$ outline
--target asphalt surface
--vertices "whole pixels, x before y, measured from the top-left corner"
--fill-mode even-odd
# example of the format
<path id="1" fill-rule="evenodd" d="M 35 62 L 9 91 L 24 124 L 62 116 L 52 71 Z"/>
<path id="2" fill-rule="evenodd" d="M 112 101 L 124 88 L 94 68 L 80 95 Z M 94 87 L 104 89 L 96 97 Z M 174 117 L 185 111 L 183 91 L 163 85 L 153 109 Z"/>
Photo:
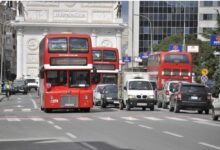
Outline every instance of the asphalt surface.
<path id="1" fill-rule="evenodd" d="M 181 113 L 176 114 L 163 109 L 155 109 L 155 111 L 136 109 L 129 111 L 112 108 L 101 109 L 100 107 L 94 107 L 90 113 L 86 113 L 75 111 L 58 111 L 50 113 L 45 113 L 40 110 L 39 99 L 36 92 L 32 91 L 28 95 L 18 94 L 12 96 L 8 99 L 4 97 L 0 103 L 0 150 L 61 150 L 144 150 L 208 150 L 220 150 L 220 121 L 215 122 L 211 120 L 211 115 L 199 114 L 195 111 L 181 111 Z"/>

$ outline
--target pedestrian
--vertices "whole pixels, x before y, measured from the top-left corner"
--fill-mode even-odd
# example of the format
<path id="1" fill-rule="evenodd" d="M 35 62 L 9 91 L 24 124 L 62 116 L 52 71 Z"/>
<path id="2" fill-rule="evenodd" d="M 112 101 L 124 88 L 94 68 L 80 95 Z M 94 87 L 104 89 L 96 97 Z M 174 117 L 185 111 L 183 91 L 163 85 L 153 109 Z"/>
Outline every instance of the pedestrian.
<path id="1" fill-rule="evenodd" d="M 4 86 L 4 90 L 6 94 L 6 97 L 9 97 L 11 94 L 11 85 L 9 81 L 6 81 L 5 85 Z"/>

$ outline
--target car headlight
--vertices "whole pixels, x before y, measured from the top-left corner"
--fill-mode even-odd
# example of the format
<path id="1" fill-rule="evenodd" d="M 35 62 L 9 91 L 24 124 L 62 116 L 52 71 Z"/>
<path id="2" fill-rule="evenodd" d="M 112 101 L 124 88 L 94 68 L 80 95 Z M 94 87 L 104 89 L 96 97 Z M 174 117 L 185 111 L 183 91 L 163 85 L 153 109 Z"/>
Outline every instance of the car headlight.
<path id="1" fill-rule="evenodd" d="M 130 99 L 135 98 L 135 95 L 128 95 L 129 100 Z"/>
<path id="2" fill-rule="evenodd" d="M 149 98 L 153 99 L 154 97 L 154 95 L 149 95 Z"/>

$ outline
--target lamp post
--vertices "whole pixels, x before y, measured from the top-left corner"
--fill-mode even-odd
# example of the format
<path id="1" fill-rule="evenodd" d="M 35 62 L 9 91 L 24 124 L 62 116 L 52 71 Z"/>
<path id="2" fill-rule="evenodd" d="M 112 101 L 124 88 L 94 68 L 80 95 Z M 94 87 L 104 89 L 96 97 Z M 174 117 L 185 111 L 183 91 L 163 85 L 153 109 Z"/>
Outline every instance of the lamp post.
<path id="1" fill-rule="evenodd" d="M 135 16 L 139 16 L 144 18 L 145 19 L 149 22 L 151 33 L 150 31 L 151 37 L 151 48 L 150 46 L 151 50 L 150 51 L 152 55 L 153 51 L 153 42 L 152 44 L 153 40 L 153 36 L 152 23 L 150 19 L 146 16 L 138 14 L 134 14 Z"/>

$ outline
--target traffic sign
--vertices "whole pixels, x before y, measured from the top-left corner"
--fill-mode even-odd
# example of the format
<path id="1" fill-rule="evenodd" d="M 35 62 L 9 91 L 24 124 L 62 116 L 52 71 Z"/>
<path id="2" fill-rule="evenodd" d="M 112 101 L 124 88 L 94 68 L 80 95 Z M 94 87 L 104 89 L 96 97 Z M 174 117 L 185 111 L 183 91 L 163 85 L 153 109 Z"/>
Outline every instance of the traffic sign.
<path id="1" fill-rule="evenodd" d="M 201 70 L 202 75 L 205 76 L 208 74 L 208 69 L 204 68 Z"/>
<path id="2" fill-rule="evenodd" d="M 208 77 L 206 75 L 202 75 L 204 76 L 201 76 L 201 80 L 204 84 L 205 83 L 208 81 Z"/>

